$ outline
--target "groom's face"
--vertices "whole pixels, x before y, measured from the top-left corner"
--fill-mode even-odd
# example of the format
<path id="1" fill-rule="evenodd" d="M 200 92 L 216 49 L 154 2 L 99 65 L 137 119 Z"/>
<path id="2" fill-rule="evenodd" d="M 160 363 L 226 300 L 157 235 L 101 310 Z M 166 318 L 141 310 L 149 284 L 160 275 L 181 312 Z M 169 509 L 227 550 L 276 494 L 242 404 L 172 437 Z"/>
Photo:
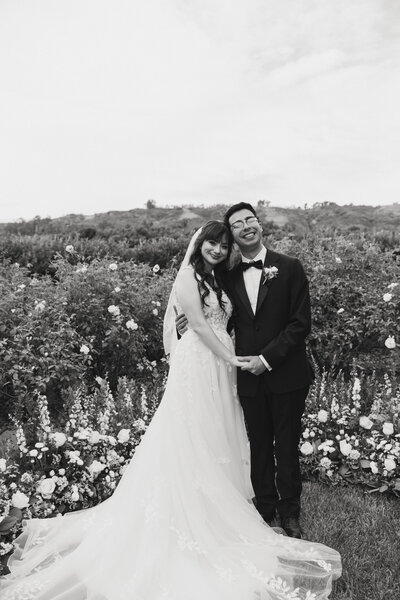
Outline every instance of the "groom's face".
<path id="1" fill-rule="evenodd" d="M 233 238 L 241 251 L 254 250 L 262 246 L 262 228 L 257 218 L 249 209 L 242 209 L 232 214 L 229 218 L 229 223 Z"/>

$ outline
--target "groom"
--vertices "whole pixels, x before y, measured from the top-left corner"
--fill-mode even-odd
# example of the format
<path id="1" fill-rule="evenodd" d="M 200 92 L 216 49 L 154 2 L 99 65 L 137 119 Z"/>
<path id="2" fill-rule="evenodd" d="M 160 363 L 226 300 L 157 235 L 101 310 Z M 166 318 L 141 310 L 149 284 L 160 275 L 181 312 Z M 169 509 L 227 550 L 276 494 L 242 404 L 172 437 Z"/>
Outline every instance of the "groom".
<path id="1" fill-rule="evenodd" d="M 233 303 L 233 323 L 236 341 L 236 353 L 247 363 L 237 373 L 238 393 L 243 409 L 248 431 L 251 453 L 251 477 L 256 499 L 256 508 L 268 524 L 272 524 L 277 510 L 283 528 L 290 537 L 302 538 L 299 522 L 300 509 L 301 479 L 298 452 L 298 447 L 301 431 L 301 419 L 313 373 L 306 356 L 305 340 L 310 331 L 311 320 L 308 282 L 302 266 L 299 260 L 266 249 L 262 242 L 262 228 L 252 205 L 242 202 L 229 208 L 224 218 L 241 253 L 242 261 L 227 274 L 224 282 Z M 178 329 L 182 334 L 187 323 L 185 318 L 176 317 Z"/>
<path id="2" fill-rule="evenodd" d="M 242 260 L 228 275 L 225 282 L 234 304 L 233 321 L 236 340 L 236 354 L 248 362 L 248 366 L 238 369 L 237 378 L 238 392 L 247 425 L 251 451 L 251 477 L 256 499 L 257 509 L 267 523 L 271 524 L 277 510 L 282 526 L 289 536 L 301 538 L 301 530 L 299 525 L 301 484 L 298 450 L 301 431 L 301 419 L 313 373 L 306 356 L 305 340 L 310 331 L 311 319 L 308 282 L 301 263 L 297 259 L 266 249 L 262 242 L 262 228 L 252 205 L 242 202 L 229 208 L 224 218 L 241 253 Z"/>

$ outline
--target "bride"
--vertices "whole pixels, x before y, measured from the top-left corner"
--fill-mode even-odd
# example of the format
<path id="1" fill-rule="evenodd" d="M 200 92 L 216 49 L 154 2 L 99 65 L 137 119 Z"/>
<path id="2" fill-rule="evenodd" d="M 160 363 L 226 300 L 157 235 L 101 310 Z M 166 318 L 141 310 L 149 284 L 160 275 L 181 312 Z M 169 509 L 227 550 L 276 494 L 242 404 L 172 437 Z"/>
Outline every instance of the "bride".
<path id="1" fill-rule="evenodd" d="M 131 462 L 112 497 L 93 508 L 48 519 L 33 519 L 24 523 L 24 530 L 17 540 L 17 549 L 9 560 L 10 574 L 0 581 L 1 600 L 322 600 L 329 596 L 332 580 L 340 575 L 340 555 L 324 545 L 283 536 L 264 522 L 252 503 L 247 437 L 242 412 L 235 389 L 235 369 L 240 363 L 226 328 L 233 307 L 220 284 L 220 275 L 228 260 L 232 245 L 230 233 L 222 222 L 210 221 L 192 239 L 172 290 L 165 318 L 164 339 L 170 358 L 170 369 L 164 397 Z M 178 342 L 175 330 L 174 310 L 185 312 L 189 321 L 189 329 Z"/>

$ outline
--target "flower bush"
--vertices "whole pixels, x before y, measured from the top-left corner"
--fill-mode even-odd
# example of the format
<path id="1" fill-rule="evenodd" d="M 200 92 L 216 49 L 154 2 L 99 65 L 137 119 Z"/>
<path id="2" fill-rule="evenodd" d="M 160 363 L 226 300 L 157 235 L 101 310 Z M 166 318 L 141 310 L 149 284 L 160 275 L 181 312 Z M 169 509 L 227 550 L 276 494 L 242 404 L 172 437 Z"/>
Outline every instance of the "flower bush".
<path id="1" fill-rule="evenodd" d="M 324 480 L 330 483 L 337 483 L 341 481 L 366 485 L 374 491 L 390 491 L 400 496 L 400 384 L 386 374 L 381 381 L 373 375 L 363 379 L 354 373 L 349 381 L 341 374 L 332 379 L 326 372 L 319 373 L 307 399 L 307 406 L 303 421 L 303 427 L 300 451 L 304 475 Z"/>

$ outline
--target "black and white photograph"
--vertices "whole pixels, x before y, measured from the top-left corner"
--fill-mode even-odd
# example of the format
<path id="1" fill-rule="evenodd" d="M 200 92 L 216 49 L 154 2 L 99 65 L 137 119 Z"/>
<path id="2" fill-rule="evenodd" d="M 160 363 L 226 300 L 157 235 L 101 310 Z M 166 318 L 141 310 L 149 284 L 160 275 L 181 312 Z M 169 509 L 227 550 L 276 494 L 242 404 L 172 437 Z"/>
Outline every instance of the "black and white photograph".
<path id="1" fill-rule="evenodd" d="M 0 0 L 0 600 L 396 600 L 400 595 L 400 7 L 391 0 Z"/>

